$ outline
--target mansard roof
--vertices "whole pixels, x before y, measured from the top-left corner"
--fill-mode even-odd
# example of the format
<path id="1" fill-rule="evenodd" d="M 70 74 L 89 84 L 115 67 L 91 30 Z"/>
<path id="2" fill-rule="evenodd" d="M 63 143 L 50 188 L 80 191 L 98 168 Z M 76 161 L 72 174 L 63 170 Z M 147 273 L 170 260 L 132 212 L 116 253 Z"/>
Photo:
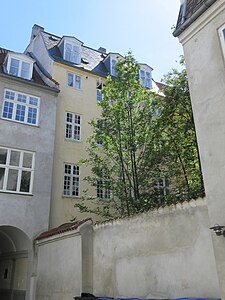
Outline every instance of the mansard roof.
<path id="1" fill-rule="evenodd" d="M 181 4 L 177 22 L 176 28 L 173 34 L 176 38 L 178 36 L 188 27 L 202 14 L 217 0 L 183 0 Z"/>
<path id="2" fill-rule="evenodd" d="M 109 73 L 104 64 L 103 61 L 107 56 L 107 54 L 102 52 L 83 45 L 81 47 L 81 62 L 79 65 L 75 65 L 74 63 L 64 60 L 62 55 L 58 47 L 62 39 L 61 37 L 54 35 L 44 31 L 41 32 L 41 33 L 46 46 L 48 51 L 50 55 L 54 60 L 55 61 L 63 63 L 75 67 L 85 70 L 90 71 L 95 74 L 101 76 L 106 77 Z"/>

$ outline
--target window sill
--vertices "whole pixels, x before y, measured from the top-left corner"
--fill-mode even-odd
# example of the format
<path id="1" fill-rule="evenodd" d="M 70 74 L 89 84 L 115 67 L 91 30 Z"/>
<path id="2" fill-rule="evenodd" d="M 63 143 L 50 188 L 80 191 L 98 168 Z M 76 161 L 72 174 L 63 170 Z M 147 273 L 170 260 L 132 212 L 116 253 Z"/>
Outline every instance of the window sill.
<path id="1" fill-rule="evenodd" d="M 0 190 L 0 193 L 13 195 L 28 196 L 35 196 L 31 193 L 26 193 L 14 191 L 6 191 Z"/>
<path id="2" fill-rule="evenodd" d="M 66 198 L 69 199 L 67 198 L 77 199 L 81 199 L 81 197 L 79 196 L 63 195 L 62 194 L 62 198 Z"/>

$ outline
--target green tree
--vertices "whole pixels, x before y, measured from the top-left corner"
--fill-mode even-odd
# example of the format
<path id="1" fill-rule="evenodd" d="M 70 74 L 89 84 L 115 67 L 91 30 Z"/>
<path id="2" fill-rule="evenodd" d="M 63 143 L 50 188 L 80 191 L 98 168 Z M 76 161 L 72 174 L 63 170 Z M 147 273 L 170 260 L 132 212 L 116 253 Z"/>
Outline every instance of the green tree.
<path id="1" fill-rule="evenodd" d="M 185 71 L 180 72 L 173 70 L 165 79 L 164 96 L 158 96 L 143 87 L 137 75 L 140 67 L 130 52 L 123 60 L 118 60 L 116 67 L 116 78 L 107 77 L 103 91 L 103 99 L 99 103 L 101 110 L 101 119 L 91 121 L 93 132 L 88 142 L 88 150 L 89 158 L 82 162 L 91 166 L 93 174 L 86 178 L 97 190 L 97 197 L 92 208 L 85 202 L 77 204 L 81 211 L 93 212 L 107 217 L 131 215 L 168 204 L 189 199 L 195 190 L 202 190 L 198 183 L 201 179 L 201 175 L 192 113 L 186 75 Z M 165 185 L 169 180 L 172 187 L 169 196 Z"/>
<path id="2" fill-rule="evenodd" d="M 188 83 L 188 80 L 183 57 L 182 56 L 180 63 L 183 68 L 181 71 L 174 69 L 164 77 L 164 87 L 162 91 L 164 95 L 162 98 L 158 94 L 155 98 L 155 105 L 160 112 L 155 128 L 157 128 L 159 136 L 159 140 L 164 144 L 164 154 L 167 158 L 168 166 L 170 170 L 169 178 L 173 178 L 174 193 L 170 195 L 179 199 L 176 201 L 187 200 L 204 195 L 204 186 L 203 181 L 195 128 Z"/>

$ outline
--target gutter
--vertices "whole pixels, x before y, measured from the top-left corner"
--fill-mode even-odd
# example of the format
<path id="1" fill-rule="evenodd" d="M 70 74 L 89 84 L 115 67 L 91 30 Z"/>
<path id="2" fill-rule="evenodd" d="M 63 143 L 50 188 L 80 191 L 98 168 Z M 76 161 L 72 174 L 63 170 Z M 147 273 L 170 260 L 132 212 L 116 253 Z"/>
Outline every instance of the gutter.
<path id="1" fill-rule="evenodd" d="M 14 80 L 21 83 L 29 85 L 38 87 L 39 88 L 47 90 L 55 93 L 59 93 L 60 91 L 60 90 L 54 87 L 51 87 L 39 84 L 35 82 L 28 80 L 24 79 L 14 76 L 12 77 L 11 75 L 0 73 L 0 77 L 12 80 Z"/>
<path id="2" fill-rule="evenodd" d="M 173 32 L 173 36 L 176 37 L 177 37 L 188 27 L 202 14 L 215 2 L 217 1 L 215 0 L 208 0 L 204 1 L 200 8 L 189 18 L 177 29 Z"/>

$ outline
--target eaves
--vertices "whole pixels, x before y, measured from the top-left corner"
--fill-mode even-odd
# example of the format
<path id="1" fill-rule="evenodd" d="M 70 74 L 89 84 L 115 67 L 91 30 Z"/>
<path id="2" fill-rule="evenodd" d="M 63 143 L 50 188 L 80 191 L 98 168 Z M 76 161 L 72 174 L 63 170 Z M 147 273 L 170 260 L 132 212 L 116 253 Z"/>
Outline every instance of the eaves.
<path id="1" fill-rule="evenodd" d="M 30 81 L 28 80 L 13 76 L 6 74 L 0 73 L 0 79 L 1 77 L 3 78 L 11 80 L 24 84 L 32 86 L 39 88 L 56 93 L 58 94 L 60 91 L 59 89 L 51 87 L 44 85 L 39 84 L 35 82 Z"/>

